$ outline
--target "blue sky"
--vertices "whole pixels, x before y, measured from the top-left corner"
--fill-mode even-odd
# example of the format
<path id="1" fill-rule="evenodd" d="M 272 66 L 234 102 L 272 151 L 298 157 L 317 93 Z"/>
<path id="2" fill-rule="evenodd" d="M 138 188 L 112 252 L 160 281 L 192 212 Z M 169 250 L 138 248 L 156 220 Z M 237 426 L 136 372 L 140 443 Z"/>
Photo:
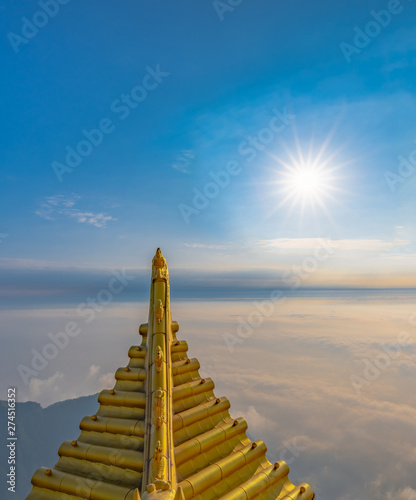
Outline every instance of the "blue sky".
<path id="1" fill-rule="evenodd" d="M 230 396 L 236 415 L 246 415 L 252 430 L 278 451 L 285 439 L 298 437 L 306 451 L 293 466 L 293 474 L 312 483 L 319 498 L 405 500 L 415 499 L 414 421 L 415 338 L 414 290 L 385 291 L 386 288 L 416 288 L 416 95 L 415 1 L 409 0 L 300 1 L 244 0 L 221 13 L 218 0 L 113 1 L 45 0 L 52 15 L 42 14 L 42 1 L 0 0 L 1 113 L 0 130 L 0 282 L 2 339 L 8 350 L 0 366 L 2 387 L 17 386 L 20 400 L 32 399 L 44 404 L 93 392 L 112 385 L 114 370 L 125 363 L 128 346 L 137 341 L 137 326 L 146 320 L 150 264 L 156 248 L 161 247 L 170 267 L 173 315 L 208 376 L 216 375 L 218 394 Z M 384 343 L 396 342 L 401 329 L 408 331 L 413 341 L 362 394 L 356 394 L 349 378 L 362 373 L 367 360 L 376 360 Z M 19 364 L 31 366 L 33 348 L 41 352 L 71 319 L 77 322 L 83 331 L 26 385 L 17 371 Z M 230 354 L 224 335 L 238 335 L 239 322 L 258 312 L 258 300 L 268 300 L 281 290 L 287 301 L 261 322 L 254 334 Z M 105 301 L 115 275 L 121 276 L 122 290 Z M 67 163 L 67 147 L 77 155 L 73 169 Z M 85 143 L 87 134 L 97 145 Z M 357 292 L 356 287 L 378 289 Z"/>
<path id="2" fill-rule="evenodd" d="M 1 1 L 2 119 L 0 260 L 2 268 L 23 269 L 61 267 L 109 268 L 118 266 L 147 267 L 155 248 L 160 245 L 174 268 L 237 270 L 288 267 L 309 254 L 317 237 L 336 241 L 337 251 L 320 283 L 349 285 L 348 276 L 357 276 L 355 284 L 366 285 L 366 273 L 386 275 L 382 285 L 414 286 L 415 240 L 414 220 L 416 172 L 393 178 L 389 185 L 384 172 L 398 175 L 399 155 L 406 159 L 416 150 L 414 82 L 416 47 L 412 33 L 416 16 L 412 1 L 286 2 L 246 0 L 221 14 L 212 2 L 124 2 L 122 7 L 113 2 L 90 1 L 86 4 L 70 0 L 26 42 L 13 41 L 13 34 L 21 36 L 26 20 L 33 21 L 41 9 L 38 2 Z M 324 207 L 285 203 L 280 183 L 286 171 L 281 162 L 290 165 L 300 154 L 316 159 L 325 144 L 320 162 L 330 174 L 330 196 L 324 196 Z M 68 146 L 75 149 L 84 138 L 82 131 L 96 129 L 103 119 L 111 120 L 111 129 L 72 172 L 65 172 L 59 180 L 52 167 L 53 162 L 64 164 Z M 229 181 L 205 207 L 183 217 L 183 205 L 193 208 L 194 189 L 203 190 L 212 179 L 209 174 L 225 170 L 230 161 L 239 163 Z M 349 63 L 339 44 L 354 46 L 355 27 L 363 30 L 375 19 L 374 12 L 392 10 L 376 34 L 351 54 Z M 146 79 L 152 87 L 139 102 L 130 100 L 134 109 L 122 112 L 120 100 L 143 82 L 149 70 L 163 75 Z M 260 135 L 268 141 L 249 155 L 247 142 Z M 274 131 L 270 129 L 271 118 L 277 117 Z"/>

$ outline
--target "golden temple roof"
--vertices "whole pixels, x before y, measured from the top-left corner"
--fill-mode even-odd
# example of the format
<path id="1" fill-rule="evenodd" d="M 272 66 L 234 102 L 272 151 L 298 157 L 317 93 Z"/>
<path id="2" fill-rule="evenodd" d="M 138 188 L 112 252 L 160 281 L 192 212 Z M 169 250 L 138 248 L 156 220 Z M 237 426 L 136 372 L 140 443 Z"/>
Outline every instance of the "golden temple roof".
<path id="1" fill-rule="evenodd" d="M 152 262 L 151 292 L 148 323 L 140 326 L 141 345 L 130 347 L 128 365 L 116 371 L 114 389 L 102 391 L 98 398 L 100 406 L 95 415 L 85 417 L 80 424 L 81 433 L 77 440 L 65 441 L 58 450 L 59 460 L 52 469 L 40 467 L 32 477 L 33 488 L 26 500 L 152 500 L 251 500 L 311 500 L 315 496 L 310 486 L 304 483 L 295 486 L 288 478 L 289 468 L 283 460 L 273 464 L 266 459 L 266 445 L 261 441 L 252 441 L 246 436 L 247 424 L 243 418 L 234 419 L 229 414 L 230 403 L 226 397 L 217 398 L 214 393 L 214 381 L 200 377 L 198 360 L 187 356 L 188 344 L 175 336 L 180 327 L 171 318 L 168 267 L 159 248 Z"/>

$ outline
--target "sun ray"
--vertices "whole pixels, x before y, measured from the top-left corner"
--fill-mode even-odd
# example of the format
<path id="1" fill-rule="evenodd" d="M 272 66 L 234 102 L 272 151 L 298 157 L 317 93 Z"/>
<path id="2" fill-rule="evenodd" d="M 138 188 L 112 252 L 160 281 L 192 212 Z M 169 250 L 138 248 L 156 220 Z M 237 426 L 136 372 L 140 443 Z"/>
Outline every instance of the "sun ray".
<path id="1" fill-rule="evenodd" d="M 277 193 L 281 198 L 271 211 L 270 215 L 286 206 L 288 217 L 298 210 L 301 220 L 308 213 L 315 217 L 322 213 L 332 221 L 332 212 L 327 205 L 340 203 L 338 194 L 347 191 L 339 186 L 339 178 L 338 171 L 346 166 L 350 162 L 339 162 L 339 156 L 343 146 L 328 152 L 331 137 L 327 137 L 319 146 L 312 138 L 306 148 L 302 147 L 299 138 L 295 132 L 294 140 L 295 148 L 289 149 L 286 144 L 282 144 L 282 148 L 285 153 L 284 158 L 273 155 L 269 155 L 280 168 L 270 166 L 270 172 L 276 179 L 271 183 L 278 186 Z"/>

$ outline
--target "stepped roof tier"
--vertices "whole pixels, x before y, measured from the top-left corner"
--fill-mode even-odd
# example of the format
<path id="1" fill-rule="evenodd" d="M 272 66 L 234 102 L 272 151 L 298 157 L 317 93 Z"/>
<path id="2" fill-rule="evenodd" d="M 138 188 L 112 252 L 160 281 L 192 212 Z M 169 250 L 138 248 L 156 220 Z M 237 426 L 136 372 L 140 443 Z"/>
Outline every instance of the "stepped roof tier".
<path id="1" fill-rule="evenodd" d="M 187 356 L 188 348 L 187 342 L 177 340 L 178 324 L 171 319 L 169 277 L 166 261 L 159 248 L 152 262 L 150 303 L 148 323 L 140 326 L 141 344 L 130 348 L 128 365 L 118 369 L 115 374 L 116 383 L 112 390 L 103 390 L 98 397 L 99 408 L 95 415 L 85 417 L 80 424 L 81 432 L 78 439 L 64 442 L 58 450 L 59 460 L 53 468 L 39 468 L 32 477 L 33 488 L 26 500 L 212 500 L 216 499 L 227 500 L 312 500 L 315 494 L 307 483 L 295 485 L 288 479 L 289 467 L 283 460 L 273 464 L 266 459 L 266 445 L 261 441 L 252 441 L 246 436 L 247 424 L 243 418 L 234 419 L 229 414 L 230 403 L 226 397 L 216 397 L 214 393 L 214 381 L 200 377 L 198 360 Z"/>

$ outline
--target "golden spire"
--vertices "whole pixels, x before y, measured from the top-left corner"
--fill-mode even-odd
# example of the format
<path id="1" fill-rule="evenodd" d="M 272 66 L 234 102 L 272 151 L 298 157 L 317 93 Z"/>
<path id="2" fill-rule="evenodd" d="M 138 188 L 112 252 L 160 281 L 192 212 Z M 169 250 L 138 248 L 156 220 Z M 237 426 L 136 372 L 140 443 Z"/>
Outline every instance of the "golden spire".
<path id="1" fill-rule="evenodd" d="M 174 454 L 173 429 L 172 417 L 173 415 L 172 400 L 171 350 L 174 334 L 172 330 L 169 292 L 169 275 L 166 261 L 159 247 L 152 261 L 152 273 L 150 293 L 149 317 L 147 327 L 143 325 L 141 329 L 147 332 L 146 349 L 148 354 L 146 359 L 145 368 L 148 375 L 146 382 L 146 406 L 145 427 L 147 431 L 144 444 L 144 454 L 146 458 L 144 463 L 142 487 L 143 499 L 150 499 L 154 497 L 162 500 L 181 498 L 181 490 L 177 491 L 177 477 Z"/>
<path id="2" fill-rule="evenodd" d="M 139 326 L 142 344 L 129 348 L 129 364 L 116 370 L 114 389 L 101 391 L 98 400 L 101 406 L 94 415 L 85 417 L 80 424 L 81 433 L 77 440 L 65 441 L 59 449 L 59 460 L 53 468 L 39 468 L 32 477 L 33 488 L 26 500 L 89 500 L 190 500 L 194 499 L 229 500 L 311 500 L 315 497 L 312 488 L 305 483 L 294 485 L 289 479 L 289 466 L 282 460 L 272 465 L 266 457 L 267 446 L 260 440 L 253 442 L 246 436 L 247 424 L 243 418 L 234 419 L 229 413 L 230 403 L 226 397 L 217 398 L 214 393 L 215 384 L 212 379 L 200 377 L 198 359 L 188 358 L 188 344 L 175 338 L 180 326 L 171 320 L 168 266 L 159 247 L 152 261 L 152 266 L 148 323 Z"/>

